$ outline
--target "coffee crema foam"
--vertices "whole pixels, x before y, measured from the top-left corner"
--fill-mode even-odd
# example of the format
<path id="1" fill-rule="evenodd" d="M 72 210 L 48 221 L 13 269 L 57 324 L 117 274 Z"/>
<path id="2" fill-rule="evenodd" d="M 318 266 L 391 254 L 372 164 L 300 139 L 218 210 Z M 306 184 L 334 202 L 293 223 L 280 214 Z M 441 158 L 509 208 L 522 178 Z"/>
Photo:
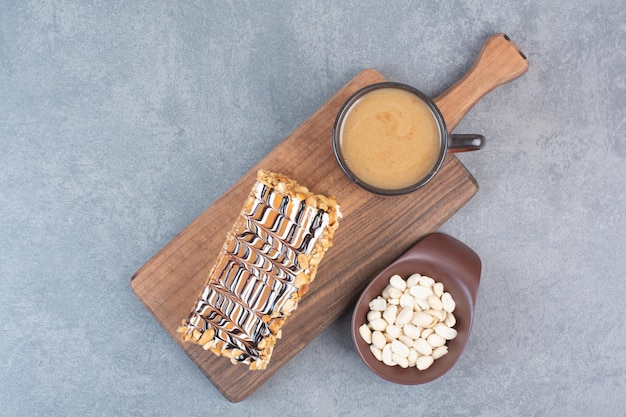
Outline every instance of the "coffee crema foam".
<path id="1" fill-rule="evenodd" d="M 442 144 L 439 126 L 431 109 L 421 98 L 403 89 L 390 87 L 377 89 L 367 93 L 353 104 L 344 118 L 340 130 L 339 144 L 343 160 L 351 172 L 361 181 L 373 187 L 384 190 L 400 190 L 416 184 L 426 177 L 435 167 L 439 159 Z"/>

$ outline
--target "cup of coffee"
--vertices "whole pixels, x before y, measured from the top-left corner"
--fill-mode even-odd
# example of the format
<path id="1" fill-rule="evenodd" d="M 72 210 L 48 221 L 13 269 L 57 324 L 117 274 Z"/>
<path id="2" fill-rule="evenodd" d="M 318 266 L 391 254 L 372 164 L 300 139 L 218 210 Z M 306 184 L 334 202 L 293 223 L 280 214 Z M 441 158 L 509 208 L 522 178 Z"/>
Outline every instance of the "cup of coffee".
<path id="1" fill-rule="evenodd" d="M 339 165 L 348 177 L 359 186 L 373 193 L 384 195 L 397 195 L 409 193 L 427 184 L 436 174 L 440 168 L 447 152 L 460 152 L 481 149 L 484 144 L 484 137 L 480 135 L 468 135 L 450 134 L 447 130 L 443 116 L 431 98 L 420 91 L 408 85 L 394 82 L 383 82 L 364 87 L 351 96 L 343 105 L 336 119 L 333 131 L 333 149 Z"/>

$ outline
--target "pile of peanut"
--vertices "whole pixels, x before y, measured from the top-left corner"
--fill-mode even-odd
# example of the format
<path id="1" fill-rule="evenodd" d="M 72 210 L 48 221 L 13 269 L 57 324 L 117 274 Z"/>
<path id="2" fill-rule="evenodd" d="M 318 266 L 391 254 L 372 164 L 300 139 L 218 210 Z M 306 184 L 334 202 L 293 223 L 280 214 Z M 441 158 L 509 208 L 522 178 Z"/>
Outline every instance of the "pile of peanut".
<path id="1" fill-rule="evenodd" d="M 411 275 L 405 280 L 398 275 L 393 275 L 381 295 L 370 301 L 367 322 L 359 327 L 359 332 L 364 341 L 369 344 L 370 349 L 375 358 L 390 366 L 398 365 L 403 368 L 414 367 L 420 370 L 428 369 L 434 361 L 448 353 L 447 341 L 454 339 L 458 334 L 454 328 L 456 321 L 453 312 L 456 305 L 450 293 L 446 292 L 442 283 L 416 273 Z"/>

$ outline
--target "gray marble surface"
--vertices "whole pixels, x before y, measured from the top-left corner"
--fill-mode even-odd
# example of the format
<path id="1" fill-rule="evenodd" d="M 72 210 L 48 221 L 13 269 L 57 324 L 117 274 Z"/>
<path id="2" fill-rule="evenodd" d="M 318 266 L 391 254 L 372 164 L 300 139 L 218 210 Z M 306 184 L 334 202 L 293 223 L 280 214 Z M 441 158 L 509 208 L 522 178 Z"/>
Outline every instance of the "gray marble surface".
<path id="1" fill-rule="evenodd" d="M 623 1 L 349 1 L 278 2 L 138 1 L 77 2 L 59 1 L 0 1 L 0 415 L 7 416 L 272 416 L 277 415 L 436 416 L 623 416 L 626 408 L 626 335 L 624 321 L 626 290 L 626 140 L 626 7 Z M 422 386 L 397 386 L 375 377 L 359 359 L 350 340 L 348 312 L 334 323 L 247 400 L 233 405 L 224 399 L 135 298 L 128 283 L 131 275 L 362 68 L 375 67 L 391 80 L 408 83 L 436 96 L 468 70 L 486 37 L 505 31 L 529 57 L 530 69 L 523 77 L 490 93 L 467 115 L 456 131 L 481 132 L 490 140 L 486 150 L 459 156 L 480 184 L 480 192 L 440 229 L 470 245 L 481 256 L 484 266 L 474 328 L 465 354 L 448 375 Z"/>

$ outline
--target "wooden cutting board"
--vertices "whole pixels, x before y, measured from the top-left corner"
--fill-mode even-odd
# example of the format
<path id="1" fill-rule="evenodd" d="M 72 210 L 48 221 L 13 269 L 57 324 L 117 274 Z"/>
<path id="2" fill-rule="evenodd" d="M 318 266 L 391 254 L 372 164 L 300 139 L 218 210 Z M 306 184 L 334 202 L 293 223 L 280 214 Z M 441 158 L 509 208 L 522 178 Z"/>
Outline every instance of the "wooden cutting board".
<path id="1" fill-rule="evenodd" d="M 422 236 L 435 230 L 469 200 L 479 190 L 476 181 L 453 154 L 447 156 L 440 172 L 427 186 L 409 195 L 386 197 L 370 194 L 349 181 L 338 166 L 333 153 L 331 140 L 334 121 L 343 102 L 361 87 L 384 80 L 383 76 L 372 68 L 357 75 L 271 152 L 239 180 L 222 196 L 135 273 L 131 280 L 131 288 L 148 310 L 228 400 L 235 402 L 242 400 L 251 394 L 352 305 L 371 277 L 400 255 Z M 309 291 L 283 327 L 283 337 L 278 341 L 267 370 L 251 372 L 246 365 L 232 365 L 228 359 L 218 357 L 196 345 L 181 342 L 176 330 L 190 310 L 204 284 L 210 269 L 255 180 L 257 170 L 261 168 L 285 174 L 310 188 L 314 192 L 336 196 L 344 216 L 335 235 L 334 246 L 327 252 Z M 465 77 L 435 100 L 451 130 L 473 104 L 489 90 L 520 75 L 528 65 L 513 43 L 503 35 L 494 35 L 487 42 L 475 64 Z M 516 69 L 503 74 L 503 67 Z"/>

